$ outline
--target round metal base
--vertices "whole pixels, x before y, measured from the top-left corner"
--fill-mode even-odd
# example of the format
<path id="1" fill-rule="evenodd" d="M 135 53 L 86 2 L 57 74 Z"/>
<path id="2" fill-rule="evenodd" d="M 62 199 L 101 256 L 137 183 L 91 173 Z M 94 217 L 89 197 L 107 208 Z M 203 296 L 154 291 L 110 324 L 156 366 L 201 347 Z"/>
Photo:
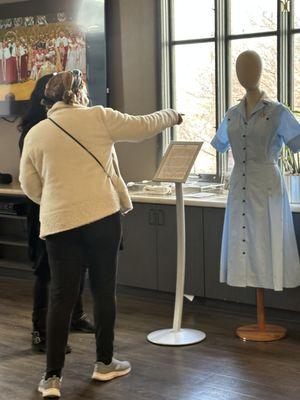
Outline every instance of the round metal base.
<path id="1" fill-rule="evenodd" d="M 198 343 L 202 341 L 206 338 L 206 334 L 204 332 L 192 329 L 181 329 L 177 332 L 172 329 L 164 329 L 162 330 L 154 331 L 147 336 L 148 341 L 154 344 L 160 345 L 171 346 L 180 346 L 193 344 Z"/>

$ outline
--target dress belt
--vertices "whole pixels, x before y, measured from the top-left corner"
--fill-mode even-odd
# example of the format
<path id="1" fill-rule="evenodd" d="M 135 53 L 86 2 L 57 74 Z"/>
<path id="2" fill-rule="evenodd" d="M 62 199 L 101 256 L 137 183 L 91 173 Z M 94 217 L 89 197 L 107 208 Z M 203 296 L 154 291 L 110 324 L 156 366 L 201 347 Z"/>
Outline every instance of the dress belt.
<path id="1" fill-rule="evenodd" d="M 260 162 L 252 160 L 249 160 L 244 163 L 242 162 L 235 162 L 234 165 L 242 166 L 249 165 L 273 165 L 278 166 L 278 163 L 276 162 Z"/>

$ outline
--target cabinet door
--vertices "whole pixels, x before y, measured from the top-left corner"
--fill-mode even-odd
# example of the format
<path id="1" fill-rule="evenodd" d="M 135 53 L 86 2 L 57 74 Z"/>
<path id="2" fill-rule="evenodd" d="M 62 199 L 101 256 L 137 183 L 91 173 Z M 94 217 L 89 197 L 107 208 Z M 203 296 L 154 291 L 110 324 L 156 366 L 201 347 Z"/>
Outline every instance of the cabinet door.
<path id="1" fill-rule="evenodd" d="M 266 290 L 265 297 L 265 302 L 266 306 L 270 307 L 296 311 L 300 311 L 300 287 L 289 289 L 285 289 L 281 292 L 270 290 Z M 294 223 L 297 242 L 298 250 L 300 249 L 300 213 L 294 213 L 293 216 Z M 289 266 L 284 266 L 287 268 Z"/>
<path id="2" fill-rule="evenodd" d="M 205 283 L 204 280 L 204 249 L 203 226 L 203 207 L 186 207 L 187 229 L 187 248 L 188 260 L 186 278 L 186 293 L 189 294 L 204 297 L 205 293 L 204 288 Z"/>
<path id="3" fill-rule="evenodd" d="M 0 213 L 0 274 L 4 275 L 20 277 L 32 277 L 32 266 L 28 254 L 27 225 L 25 215 L 19 215 Z M 20 196 L 0 195 L 0 201 L 5 204 L 9 204 L 10 203 L 19 205 L 19 210 L 25 214 L 27 202 L 24 196 Z"/>
<path id="4" fill-rule="evenodd" d="M 250 304 L 255 304 L 255 289 L 251 288 L 242 288 L 232 287 L 224 283 L 220 283 L 219 279 L 220 267 L 220 259 L 224 216 L 225 210 L 217 208 L 204 208 L 204 243 L 205 287 L 205 297 L 213 299 L 217 299 Z"/>
<path id="5" fill-rule="evenodd" d="M 157 271 L 156 233 L 156 229 L 155 225 L 156 221 L 155 215 L 156 206 L 149 204 L 135 204 L 133 211 L 123 218 L 123 226 L 124 250 L 120 252 L 118 276 L 118 283 L 124 285 L 144 288 L 149 289 L 157 289 L 158 276 Z"/>
<path id="6" fill-rule="evenodd" d="M 158 266 L 158 289 L 161 291 L 170 292 L 174 292 L 176 287 L 176 278 L 177 256 L 177 237 L 176 214 L 176 207 L 172 205 L 160 205 L 157 209 L 157 244 Z"/>
<path id="7" fill-rule="evenodd" d="M 175 292 L 176 286 L 177 264 L 177 235 L 176 210 L 176 206 L 158 206 L 157 215 L 157 243 L 158 265 L 158 289 L 162 291 L 171 292 Z M 193 295 L 203 296 L 204 292 L 202 252 L 203 247 L 202 224 L 202 213 L 201 208 L 185 207 L 186 225 L 186 262 L 185 285 L 185 293 Z"/>

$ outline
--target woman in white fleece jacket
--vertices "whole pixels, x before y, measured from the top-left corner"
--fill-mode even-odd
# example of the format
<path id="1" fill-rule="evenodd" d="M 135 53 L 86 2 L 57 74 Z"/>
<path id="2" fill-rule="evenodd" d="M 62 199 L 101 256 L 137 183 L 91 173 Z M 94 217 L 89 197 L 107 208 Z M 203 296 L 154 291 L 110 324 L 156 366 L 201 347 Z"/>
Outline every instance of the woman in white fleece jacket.
<path id="1" fill-rule="evenodd" d="M 143 116 L 132 116 L 101 106 L 88 108 L 86 89 L 79 70 L 56 74 L 49 82 L 46 88 L 44 102 L 49 109 L 48 118 L 33 127 L 26 136 L 20 166 L 20 182 L 23 190 L 27 196 L 40 205 L 41 237 L 46 239 L 51 272 L 50 304 L 47 325 L 47 368 L 38 388 L 44 397 L 60 396 L 61 376 L 64 360 L 71 312 L 79 290 L 81 267 L 87 261 L 94 305 L 97 357 L 92 378 L 105 381 L 127 374 L 131 368 L 129 362 L 116 360 L 113 356 L 114 324 L 115 320 L 115 297 L 117 258 L 121 234 L 120 211 L 126 212 L 132 209 L 130 198 L 125 184 L 121 177 L 113 143 L 124 141 L 138 142 L 156 135 L 166 128 L 182 122 L 180 115 L 173 110 L 166 110 Z"/>

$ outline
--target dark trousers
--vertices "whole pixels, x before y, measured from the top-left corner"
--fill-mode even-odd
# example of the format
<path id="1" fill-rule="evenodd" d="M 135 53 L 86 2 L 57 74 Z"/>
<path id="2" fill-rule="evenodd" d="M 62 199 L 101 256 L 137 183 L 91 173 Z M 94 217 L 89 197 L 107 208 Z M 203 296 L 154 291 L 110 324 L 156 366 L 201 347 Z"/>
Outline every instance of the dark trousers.
<path id="1" fill-rule="evenodd" d="M 48 307 L 48 296 L 50 281 L 50 276 L 42 275 L 40 275 L 36 275 L 35 280 L 33 294 L 33 309 L 32 316 L 33 330 L 39 332 L 41 336 L 46 337 L 46 322 Z M 78 296 L 72 312 L 72 323 L 76 324 L 76 323 L 84 314 L 83 308 L 82 295 L 84 287 L 85 275 L 86 268 L 84 268 L 80 285 L 79 295 Z"/>
<path id="2" fill-rule="evenodd" d="M 45 241 L 39 238 L 40 227 L 39 218 L 39 206 L 35 203 L 28 199 L 27 215 L 27 219 L 29 246 L 29 257 L 33 263 L 33 267 L 35 276 L 35 280 L 33 294 L 33 310 L 32 315 L 33 331 L 38 331 L 41 337 L 46 337 L 46 322 L 48 306 L 48 292 L 50 281 L 50 270 L 46 245 Z M 79 294 L 74 307 L 72 315 L 72 322 L 75 324 L 84 314 L 82 300 L 82 293 L 84 288 L 85 274 L 86 268 L 84 268 L 84 272 L 82 275 Z"/>
<path id="3" fill-rule="evenodd" d="M 46 240 L 51 273 L 50 294 L 50 299 L 47 322 L 47 372 L 63 369 L 71 313 L 79 292 L 82 269 L 82 265 L 88 265 L 89 277 L 94 306 L 94 317 L 96 337 L 97 360 L 109 364 L 113 355 L 114 329 L 116 309 L 116 281 L 117 259 L 121 235 L 120 213 L 116 213 L 99 221 L 68 231 L 48 236 Z"/>

